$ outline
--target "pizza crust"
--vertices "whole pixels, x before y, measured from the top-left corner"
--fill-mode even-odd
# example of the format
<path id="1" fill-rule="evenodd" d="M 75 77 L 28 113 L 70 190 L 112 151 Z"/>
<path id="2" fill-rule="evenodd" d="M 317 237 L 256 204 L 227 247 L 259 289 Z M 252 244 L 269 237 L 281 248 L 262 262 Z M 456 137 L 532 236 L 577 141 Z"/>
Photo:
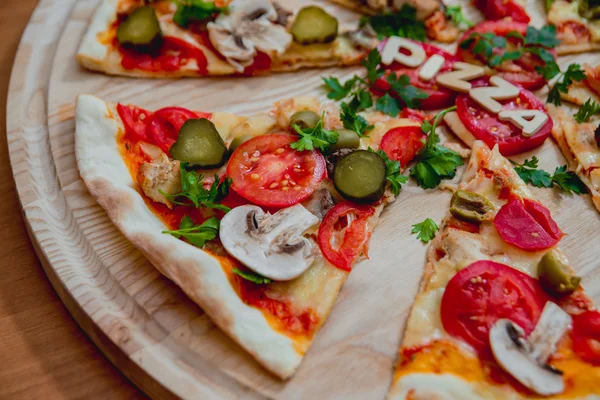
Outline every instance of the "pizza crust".
<path id="1" fill-rule="evenodd" d="M 557 55 L 561 56 L 565 55 L 581 53 L 599 51 L 600 49 L 600 43 L 594 42 L 583 42 L 585 43 L 567 44 L 562 44 L 558 45 L 555 49 L 557 53 Z"/>
<path id="2" fill-rule="evenodd" d="M 77 163 L 82 178 L 92 195 L 106 211 L 109 217 L 129 241 L 135 245 L 161 273 L 173 281 L 195 302 L 200 305 L 215 324 L 245 349 L 264 367 L 282 379 L 290 377 L 301 362 L 303 355 L 297 352 L 291 339 L 273 329 L 260 311 L 245 304 L 233 289 L 219 261 L 210 254 L 171 236 L 160 233 L 167 227 L 147 207 L 121 156 L 117 143 L 117 136 L 124 126 L 111 116 L 117 115 L 114 107 L 93 96 L 81 95 L 77 98 L 75 145 Z"/>
<path id="3" fill-rule="evenodd" d="M 568 88 L 568 93 L 559 93 L 562 99 L 570 102 L 580 106 L 584 104 L 588 99 L 600 104 L 600 97 L 593 91 L 583 82 L 573 82 Z"/>

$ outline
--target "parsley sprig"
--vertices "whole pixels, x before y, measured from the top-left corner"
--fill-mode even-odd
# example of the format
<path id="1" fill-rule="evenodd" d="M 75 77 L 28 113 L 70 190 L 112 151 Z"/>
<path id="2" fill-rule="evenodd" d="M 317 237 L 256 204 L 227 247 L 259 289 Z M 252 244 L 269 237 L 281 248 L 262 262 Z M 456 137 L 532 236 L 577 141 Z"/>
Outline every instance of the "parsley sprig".
<path id="1" fill-rule="evenodd" d="M 209 208 L 219 209 L 225 212 L 230 211 L 230 208 L 217 203 L 222 199 L 227 196 L 232 180 L 228 177 L 221 183 L 216 173 L 214 176 L 214 181 L 209 189 L 204 189 L 204 185 L 202 181 L 204 175 L 199 175 L 194 171 L 187 171 L 187 163 L 180 163 L 180 173 L 182 186 L 182 190 L 178 193 L 168 194 L 160 190 L 158 191 L 170 201 L 175 204 L 187 206 L 192 205 L 198 208 L 201 206 Z M 192 203 L 181 201 L 181 198 L 188 199 Z"/>
<path id="2" fill-rule="evenodd" d="M 338 133 L 332 130 L 328 130 L 323 127 L 323 115 L 314 128 L 307 128 L 303 129 L 296 124 L 291 125 L 301 138 L 299 140 L 290 144 L 290 147 L 299 151 L 311 151 L 317 149 L 323 152 L 327 151 L 331 145 L 337 143 L 338 137 Z"/>
<path id="3" fill-rule="evenodd" d="M 516 60 L 522 57 L 526 53 L 536 54 L 543 61 L 544 65 L 534 68 L 547 80 L 551 79 L 555 76 L 560 73 L 560 69 L 553 54 L 550 50 L 558 45 L 559 41 L 556 37 L 556 28 L 551 25 L 547 25 L 538 30 L 535 27 L 529 26 L 525 36 L 515 31 L 509 32 L 505 37 L 496 35 L 490 32 L 482 33 L 473 33 L 465 40 L 459 44 L 460 48 L 467 49 L 474 45 L 472 50 L 474 54 L 480 55 L 490 67 L 496 67 L 504 62 Z M 507 38 L 517 38 L 522 44 L 516 49 L 511 51 L 507 50 L 508 42 Z"/>
<path id="4" fill-rule="evenodd" d="M 587 189 L 585 185 L 577 175 L 571 171 L 567 171 L 567 165 L 557 167 L 553 175 L 541 169 L 537 169 L 539 160 L 535 155 L 529 160 L 525 160 L 522 165 L 511 160 L 515 170 L 523 181 L 536 187 L 550 188 L 555 185 L 567 193 L 573 193 L 580 194 L 587 193 Z"/>
<path id="5" fill-rule="evenodd" d="M 463 27 L 470 28 L 474 26 L 474 23 L 464 16 L 461 5 L 454 5 L 450 6 L 445 6 L 445 15 L 458 27 Z"/>
<path id="6" fill-rule="evenodd" d="M 380 149 L 376 153 L 384 160 L 386 167 L 386 180 L 390 185 L 392 193 L 396 196 L 398 196 L 400 192 L 401 186 L 408 181 L 408 177 L 401 174 L 401 165 L 399 161 L 391 160 L 384 151 Z M 370 147 L 368 151 L 373 151 Z"/>
<path id="7" fill-rule="evenodd" d="M 374 102 L 370 89 L 381 76 L 385 75 L 385 70 L 381 65 L 381 56 L 376 48 L 369 53 L 367 58 L 362 61 L 362 65 L 367 69 L 366 77 L 354 76 L 342 84 L 337 77 L 322 78 L 328 93 L 328 98 L 339 101 L 347 98 L 348 102 L 344 102 L 348 115 L 353 115 L 374 105 L 377 110 L 394 117 L 406 106 L 413 108 L 418 108 L 421 100 L 429 97 L 426 93 L 410 84 L 410 78 L 406 75 L 397 76 L 394 72 L 386 76 L 386 81 L 390 86 L 390 92 L 379 98 Z M 362 128 L 365 122 L 361 122 L 358 128 Z"/>
<path id="8" fill-rule="evenodd" d="M 551 103 L 557 106 L 562 104 L 560 93 L 567 93 L 570 85 L 575 81 L 581 81 L 587 78 L 584 71 L 579 64 L 570 64 L 565 72 L 562 73 L 562 79 L 558 78 L 554 85 L 549 92 L 547 99 L 547 103 Z"/>
<path id="9" fill-rule="evenodd" d="M 405 3 L 398 12 L 392 13 L 387 13 L 376 15 L 369 17 L 363 17 L 361 20 L 361 25 L 370 24 L 374 31 L 376 32 L 379 39 L 394 36 L 404 37 L 420 41 L 425 41 L 426 37 L 426 31 L 424 21 L 417 20 L 416 15 L 416 8 Z"/>
<path id="10" fill-rule="evenodd" d="M 268 278 L 249 270 L 241 270 L 235 267 L 232 271 L 234 274 L 239 276 L 244 279 L 259 285 L 268 284 L 272 282 L 272 279 Z"/>
<path id="11" fill-rule="evenodd" d="M 417 239 L 422 241 L 424 243 L 428 242 L 434 238 L 436 233 L 439 229 L 439 226 L 430 218 L 426 218 L 423 222 L 412 225 L 411 233 L 417 233 Z"/>
<path id="12" fill-rule="evenodd" d="M 177 238 L 183 238 L 196 247 L 203 247 L 207 242 L 216 238 L 219 232 L 220 222 L 216 217 L 212 217 L 199 225 L 194 224 L 193 220 L 188 216 L 184 216 L 180 222 L 179 229 L 177 230 L 166 230 L 162 232 L 171 235 Z"/>
<path id="13" fill-rule="evenodd" d="M 600 105 L 591 99 L 588 99 L 580 108 L 574 116 L 575 120 L 579 123 L 588 122 L 592 116 L 600 113 Z"/>
<path id="14" fill-rule="evenodd" d="M 443 179 L 451 179 L 455 176 L 457 167 L 464 164 L 462 157 L 457 153 L 439 144 L 440 139 L 436 132 L 436 130 L 444 116 L 449 112 L 456 110 L 456 105 L 438 113 L 434 119 L 433 125 L 429 121 L 425 121 L 422 126 L 423 132 L 427 134 L 426 142 L 424 147 L 416 156 L 417 163 L 410 169 L 410 176 L 414 177 L 417 181 L 418 185 L 426 189 L 434 188 L 440 184 Z"/>
<path id="15" fill-rule="evenodd" d="M 344 128 L 351 130 L 355 132 L 361 137 L 367 137 L 366 132 L 374 128 L 365 118 L 357 114 L 357 111 L 344 102 L 340 104 L 341 109 L 340 118 L 343 124 Z"/>
<path id="16" fill-rule="evenodd" d="M 225 7 L 217 7 L 214 2 L 210 1 L 196 0 L 171 0 L 177 5 L 177 9 L 173 17 L 173 21 L 178 25 L 185 28 L 189 25 L 190 22 L 197 22 L 206 20 L 211 18 L 215 15 L 228 9 Z"/>

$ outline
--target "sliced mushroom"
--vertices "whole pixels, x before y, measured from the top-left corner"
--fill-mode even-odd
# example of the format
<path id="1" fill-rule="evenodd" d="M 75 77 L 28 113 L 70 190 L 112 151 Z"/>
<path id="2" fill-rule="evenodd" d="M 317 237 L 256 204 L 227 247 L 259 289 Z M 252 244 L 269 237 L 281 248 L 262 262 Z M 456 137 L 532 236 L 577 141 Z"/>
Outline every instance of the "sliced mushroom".
<path id="1" fill-rule="evenodd" d="M 316 190 L 304 203 L 306 209 L 314 215 L 321 220 L 327 213 L 335 204 L 332 196 L 330 191 L 325 186 Z"/>
<path id="2" fill-rule="evenodd" d="M 548 358 L 554 353 L 557 343 L 569 328 L 571 321 L 571 317 L 553 302 L 547 302 L 540 318 L 533 332 L 525 340 L 523 329 L 508 319 L 499 319 L 490 330 L 489 336 L 491 348 L 495 358 L 499 365 L 521 383 L 538 394 L 543 395 L 550 395 L 562 393 L 565 387 L 562 377 L 562 372 L 547 364 Z"/>
<path id="3" fill-rule="evenodd" d="M 274 214 L 264 213 L 260 207 L 249 205 L 237 207 L 232 210 L 221 220 L 220 231 L 220 239 L 227 252 L 249 268 L 261 275 L 279 281 L 291 280 L 302 274 L 313 262 L 315 254 L 315 244 L 310 240 L 303 236 L 305 232 L 318 223 L 319 219 L 300 204 L 279 211 Z"/>
<path id="4" fill-rule="evenodd" d="M 279 55 L 285 52 L 292 42 L 292 37 L 285 27 L 278 24 L 279 15 L 281 15 L 270 0 L 233 0 L 229 6 L 230 12 L 220 14 L 214 22 L 210 22 L 207 26 L 210 40 L 215 47 L 237 71 L 243 72 L 244 68 L 252 64 L 258 50 L 271 55 Z"/>

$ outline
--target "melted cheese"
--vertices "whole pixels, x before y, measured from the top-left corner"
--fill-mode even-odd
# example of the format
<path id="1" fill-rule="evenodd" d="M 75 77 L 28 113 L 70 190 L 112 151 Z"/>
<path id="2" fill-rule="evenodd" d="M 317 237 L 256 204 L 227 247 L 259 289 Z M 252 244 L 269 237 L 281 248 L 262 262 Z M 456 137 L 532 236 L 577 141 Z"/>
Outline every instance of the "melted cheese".
<path id="1" fill-rule="evenodd" d="M 392 119 L 388 117 L 379 117 L 374 115 L 370 115 L 366 118 L 373 123 L 374 127 L 369 133 L 368 137 L 361 138 L 360 148 L 363 149 L 371 148 L 374 150 L 378 150 L 380 145 L 381 140 L 383 137 L 389 130 L 400 127 L 413 126 L 421 126 L 419 122 L 406 118 L 396 119 Z M 382 118 L 379 120 L 373 119 L 375 118 Z"/>
<path id="2" fill-rule="evenodd" d="M 404 376 L 400 379 L 388 396 L 388 400 L 404 399 L 417 400 L 481 400 L 482 398 L 474 392 L 473 387 L 468 383 L 451 374 L 443 374 L 435 375 L 423 373 L 417 373 Z"/>
<path id="3" fill-rule="evenodd" d="M 578 124 L 573 120 L 564 121 L 563 127 L 565 138 L 573 154 L 581 166 L 587 170 L 591 168 L 600 167 L 600 150 L 595 142 L 594 129 L 593 125 L 589 123 Z"/>

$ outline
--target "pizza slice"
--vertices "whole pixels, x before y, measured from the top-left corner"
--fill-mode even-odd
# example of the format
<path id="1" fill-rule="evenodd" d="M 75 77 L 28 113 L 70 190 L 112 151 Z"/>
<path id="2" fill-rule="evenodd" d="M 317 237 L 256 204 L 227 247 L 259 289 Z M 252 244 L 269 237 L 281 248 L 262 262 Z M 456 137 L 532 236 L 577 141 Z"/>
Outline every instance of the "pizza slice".
<path id="1" fill-rule="evenodd" d="M 453 21 L 444 13 L 445 7 L 441 0 L 398 0 L 394 1 L 378 0 L 331 0 L 345 7 L 373 17 L 369 19 L 371 26 L 376 31 L 380 30 L 384 31 L 397 28 L 407 32 L 407 37 L 415 38 L 423 33 L 422 41 L 426 36 L 433 40 L 450 43 L 455 41 L 459 33 L 459 29 Z"/>
<path id="2" fill-rule="evenodd" d="M 592 200 L 596 208 L 600 211 L 600 126 L 598 121 L 592 122 L 578 122 L 562 108 L 550 104 L 547 106 L 554 123 L 552 134 L 568 164 L 569 170 L 575 172 L 588 188 L 592 196 Z"/>
<path id="3" fill-rule="evenodd" d="M 400 173 L 399 162 L 388 159 L 383 152 L 374 151 L 386 133 L 419 130 L 421 122 L 406 118 L 392 118 L 379 113 L 362 114 L 371 126 L 368 137 L 361 137 L 354 131 L 343 128 L 339 110 L 331 104 L 322 104 L 314 98 L 296 98 L 278 102 L 270 112 L 247 117 L 222 112 L 206 113 L 173 106 L 152 111 L 131 105 L 110 104 L 90 95 L 80 95 L 76 107 L 76 157 L 81 176 L 93 196 L 120 230 L 148 259 L 159 271 L 174 282 L 203 309 L 216 325 L 246 350 L 264 367 L 281 378 L 290 378 L 301 361 L 315 335 L 327 318 L 340 289 L 357 260 L 366 255 L 368 242 L 384 206 L 393 201 L 405 179 Z"/>
<path id="4" fill-rule="evenodd" d="M 77 59 L 85 68 L 114 75 L 155 78 L 166 77 L 192 77 L 222 75 L 254 75 L 297 70 L 302 68 L 357 65 L 369 49 L 377 44 L 376 40 L 361 34 L 361 30 L 340 32 L 337 18 L 318 6 L 306 6 L 295 14 L 268 0 L 218 0 L 214 1 L 158 0 L 147 2 L 136 0 L 103 0 L 94 15 L 77 53 Z"/>
<path id="5" fill-rule="evenodd" d="M 579 81 L 572 79 L 570 80 L 571 84 L 566 87 L 566 91 L 559 90 L 559 94 L 562 99 L 581 106 L 590 101 L 600 105 L 600 65 L 594 67 L 588 64 L 583 64 L 581 70 L 583 70 L 584 74 Z"/>
<path id="6" fill-rule="evenodd" d="M 597 345 L 600 334 L 600 315 L 584 292 L 565 255 L 557 246 L 564 234 L 553 219 L 548 209 L 534 199 L 530 191 L 497 147 L 491 150 L 480 140 L 473 144 L 472 158 L 458 188 L 453 195 L 449 211 L 427 253 L 427 262 L 423 279 L 407 323 L 390 392 L 388 399 L 459 399 L 463 400 L 488 399 L 565 398 L 593 398 L 600 393 L 600 352 Z"/>
<path id="7" fill-rule="evenodd" d="M 592 0 L 550 0 L 546 2 L 547 8 L 547 18 L 549 23 L 557 27 L 557 36 L 562 43 L 556 49 L 559 55 L 588 52 L 600 50 L 600 5 Z"/>

